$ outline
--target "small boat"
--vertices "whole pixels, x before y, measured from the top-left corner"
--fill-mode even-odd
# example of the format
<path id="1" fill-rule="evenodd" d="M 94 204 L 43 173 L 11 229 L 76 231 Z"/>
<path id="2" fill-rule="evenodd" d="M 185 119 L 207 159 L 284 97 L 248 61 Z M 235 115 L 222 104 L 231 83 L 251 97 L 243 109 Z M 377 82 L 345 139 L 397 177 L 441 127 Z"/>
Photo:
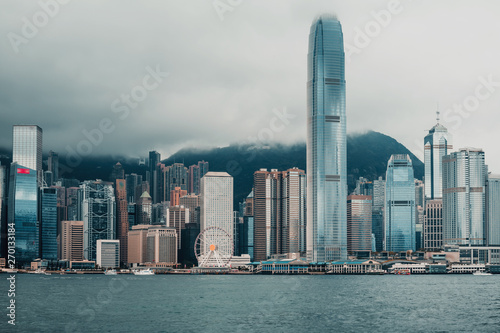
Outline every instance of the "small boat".
<path id="1" fill-rule="evenodd" d="M 395 271 L 395 273 L 393 274 L 400 275 L 411 275 L 411 271 L 408 269 L 402 269 Z"/>
<path id="2" fill-rule="evenodd" d="M 155 274 L 154 271 L 149 268 L 148 269 L 142 270 L 134 270 L 133 273 L 135 275 L 153 275 Z"/>
<path id="3" fill-rule="evenodd" d="M 117 275 L 117 271 L 113 269 L 109 269 L 111 270 L 107 270 L 103 273 L 106 275 Z"/>
<path id="4" fill-rule="evenodd" d="M 44 275 L 51 275 L 51 273 L 50 272 L 46 272 L 45 270 Z"/>
<path id="5" fill-rule="evenodd" d="M 473 275 L 488 276 L 493 275 L 493 274 L 488 272 L 477 270 L 473 273 Z"/>

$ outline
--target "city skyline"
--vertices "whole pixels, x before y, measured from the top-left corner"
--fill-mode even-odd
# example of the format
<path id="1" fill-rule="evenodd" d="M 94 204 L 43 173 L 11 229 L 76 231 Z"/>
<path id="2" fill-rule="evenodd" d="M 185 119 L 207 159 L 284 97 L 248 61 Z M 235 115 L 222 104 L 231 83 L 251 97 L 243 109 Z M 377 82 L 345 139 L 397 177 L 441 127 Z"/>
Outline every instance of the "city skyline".
<path id="1" fill-rule="evenodd" d="M 0 146 L 6 149 L 12 143 L 7 128 L 14 124 L 35 123 L 45 129 L 44 146 L 64 156 L 66 144 L 75 149 L 79 141 L 86 138 L 82 132 L 98 128 L 100 119 L 110 118 L 115 131 L 103 134 L 102 143 L 91 147 L 93 154 L 121 153 L 135 155 L 155 148 L 166 156 L 182 147 L 203 145 L 220 146 L 258 136 L 275 115 L 274 110 L 292 115 L 284 131 L 272 133 L 277 142 L 305 141 L 304 123 L 307 29 L 313 17 L 322 12 L 336 12 L 343 23 L 347 53 L 351 55 L 346 70 L 349 133 L 371 129 L 396 137 L 423 161 L 423 149 L 420 144 L 422 131 L 433 126 L 433 115 L 439 102 L 443 123 L 454 137 L 455 149 L 471 145 L 494 153 L 494 107 L 500 99 L 495 62 L 500 52 L 488 36 L 497 31 L 493 4 L 450 6 L 446 1 L 433 5 L 401 1 L 393 9 L 383 0 L 362 4 L 318 1 L 304 5 L 297 1 L 273 4 L 256 1 L 253 6 L 242 4 L 223 14 L 223 21 L 210 2 L 194 9 L 176 5 L 151 2 L 150 7 L 128 12 L 125 8 L 115 24 L 125 30 L 111 29 L 97 37 L 96 29 L 84 32 L 76 16 L 89 10 L 86 5 L 61 5 L 56 16 L 15 53 L 8 38 L 3 38 L 1 51 L 5 66 L 0 68 L 4 80 L 22 79 L 25 89 L 9 84 L 0 99 L 2 118 Z M 160 71 L 170 72 L 153 92 L 122 120 L 124 113 L 111 111 L 111 103 L 122 94 L 127 94 L 149 74 L 158 64 Z M 3 13 L 0 32 L 22 35 L 23 16 L 29 20 L 41 9 L 37 3 L 26 5 L 10 3 Z M 156 32 L 133 24 L 135 15 L 147 15 L 151 8 L 166 15 Z M 54 49 L 49 50 L 43 45 L 53 41 L 66 44 L 71 52 L 91 52 L 85 60 L 75 54 L 75 62 L 69 63 Z M 86 41 L 93 40 L 97 51 L 115 39 L 128 41 L 120 50 L 131 55 L 116 57 L 111 50 L 102 54 L 87 46 Z M 172 26 L 184 26 L 187 17 L 195 18 L 181 39 L 170 33 Z M 377 31 L 376 22 L 380 31 L 369 36 L 366 47 L 359 47 L 360 33 L 372 26 Z M 486 162 L 494 173 L 500 169 L 500 156 L 490 153 Z M 98 24 L 106 26 L 106 14 L 92 15 Z M 453 104 L 472 104 L 460 113 L 453 111 Z M 224 122 L 212 121 L 212 107 L 217 109 Z M 148 53 L 147 57 L 132 49 L 129 45 L 140 45 Z M 390 13 L 386 27 L 381 24 L 380 13 Z M 139 133 L 138 124 L 148 127 L 148 133 Z M 20 98 L 26 90 L 33 94 L 30 99 Z M 160 34 L 164 34 L 164 46 L 157 46 Z M 394 123 L 406 124 L 418 130 L 408 130 Z M 274 53 L 257 51 L 272 46 Z M 462 38 L 467 40 L 469 48 L 463 49 Z M 190 57 L 180 57 L 180 50 L 189 53 Z M 154 23 L 161 18 L 154 15 L 149 20 Z M 54 83 L 41 85 L 39 79 Z M 184 121 L 184 114 L 190 114 L 189 121 Z M 475 100 L 479 101 L 477 108 L 472 107 Z M 204 23 L 208 29 L 198 29 Z M 476 90 L 482 95 L 475 98 Z M 191 73 L 187 68 L 194 65 Z"/>

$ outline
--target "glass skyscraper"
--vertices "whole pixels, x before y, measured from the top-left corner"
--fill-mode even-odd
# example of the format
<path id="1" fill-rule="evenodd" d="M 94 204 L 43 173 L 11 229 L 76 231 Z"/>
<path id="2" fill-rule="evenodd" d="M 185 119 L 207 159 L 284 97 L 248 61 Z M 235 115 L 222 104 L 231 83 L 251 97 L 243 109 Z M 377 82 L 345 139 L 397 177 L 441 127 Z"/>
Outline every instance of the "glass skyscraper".
<path id="1" fill-rule="evenodd" d="M 312 24 L 309 37 L 307 98 L 307 256 L 308 260 L 319 262 L 334 260 L 347 259 L 347 198 L 346 155 L 345 71 L 344 66 L 345 60 L 342 27 L 336 16 L 324 15 L 317 18 Z"/>
<path id="2" fill-rule="evenodd" d="M 395 154 L 389 159 L 386 175 L 386 185 L 385 206 L 384 210 L 385 214 L 384 235 L 384 250 L 394 252 L 411 250 L 416 251 L 415 232 L 416 219 L 415 206 L 415 191 L 414 172 L 411 159 L 407 154 Z"/>
<path id="3" fill-rule="evenodd" d="M 19 165 L 36 171 L 38 181 L 41 182 L 43 173 L 42 168 L 42 130 L 39 126 L 33 125 L 13 125 L 13 157 L 12 161 Z"/>
<path id="4" fill-rule="evenodd" d="M 439 124 L 439 117 L 438 119 L 438 123 L 430 129 L 428 134 L 424 139 L 424 152 L 425 174 L 425 197 L 429 199 L 435 199 L 442 198 L 442 160 L 443 156 L 447 155 L 448 151 L 452 149 L 452 146 L 450 142 L 451 136 L 443 125 Z"/>
<path id="5" fill-rule="evenodd" d="M 39 257 L 39 240 L 38 217 L 38 203 L 37 171 L 12 162 L 10 169 L 8 223 L 14 223 L 15 227 L 15 250 L 16 262 L 21 265 L 28 264 L 33 260 Z"/>
<path id="6" fill-rule="evenodd" d="M 79 219 L 84 222 L 84 257 L 88 260 L 96 260 L 96 248 L 97 240 L 102 239 L 107 240 L 116 239 L 116 216 L 115 218 L 116 206 L 113 186 L 109 183 L 98 180 L 96 181 L 86 181 L 81 184 L 78 194 L 79 199 L 80 213 Z"/>
<path id="7" fill-rule="evenodd" d="M 500 175 L 493 175 L 488 175 L 487 192 L 487 245 L 494 246 L 500 246 Z"/>
<path id="8" fill-rule="evenodd" d="M 57 260 L 57 251 L 58 247 L 57 242 L 57 225 L 58 221 L 57 216 L 57 188 L 42 188 L 40 191 L 40 256 L 42 259 L 53 260 Z"/>
<path id="9" fill-rule="evenodd" d="M 487 169 L 485 163 L 485 158 L 484 153 L 481 149 L 465 148 L 450 154 L 443 158 L 443 244 L 472 245 L 486 245 L 485 240 L 485 210 Z"/>

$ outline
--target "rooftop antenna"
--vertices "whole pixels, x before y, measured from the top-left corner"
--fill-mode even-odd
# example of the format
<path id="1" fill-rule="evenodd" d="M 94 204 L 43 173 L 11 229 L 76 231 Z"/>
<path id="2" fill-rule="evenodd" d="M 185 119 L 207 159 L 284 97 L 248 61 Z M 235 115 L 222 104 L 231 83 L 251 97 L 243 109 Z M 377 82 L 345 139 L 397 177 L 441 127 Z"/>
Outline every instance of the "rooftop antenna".
<path id="1" fill-rule="evenodd" d="M 437 123 L 438 125 L 439 123 L 440 117 L 439 106 L 439 102 L 437 102 L 437 108 L 436 112 L 437 118 L 436 117 Z"/>

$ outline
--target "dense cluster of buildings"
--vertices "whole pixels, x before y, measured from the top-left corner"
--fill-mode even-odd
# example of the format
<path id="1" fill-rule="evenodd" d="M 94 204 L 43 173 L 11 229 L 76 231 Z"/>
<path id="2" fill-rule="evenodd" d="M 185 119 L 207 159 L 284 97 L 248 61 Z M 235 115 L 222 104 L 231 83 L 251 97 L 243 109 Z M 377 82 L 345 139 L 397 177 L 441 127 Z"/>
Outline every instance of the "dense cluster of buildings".
<path id="1" fill-rule="evenodd" d="M 489 173 L 482 149 L 466 148 L 452 152 L 451 136 L 439 120 L 424 139 L 425 180 L 416 180 L 410 155 L 396 153 L 388 160 L 386 174 L 375 179 L 359 178 L 353 192 L 348 196 L 347 179 L 344 48 L 341 24 L 334 16 L 320 16 L 311 27 L 308 61 L 307 104 L 307 172 L 296 167 L 287 170 L 261 169 L 254 172 L 252 189 L 237 211 L 233 209 L 233 178 L 229 173 L 209 171 L 209 162 L 202 161 L 188 167 L 181 163 L 165 165 L 157 151 L 150 151 L 145 175 L 126 173 L 120 162 L 115 165 L 108 180 L 79 180 L 61 178 L 58 154 L 51 151 L 44 171 L 42 160 L 42 129 L 37 126 L 14 125 L 13 130 L 13 156 L 11 166 L 0 166 L 0 183 L 1 255 L 7 255 L 7 226 L 15 226 L 15 254 L 18 265 L 24 265 L 36 259 L 46 260 L 54 265 L 114 267 L 146 266 L 159 268 L 197 264 L 196 249 L 200 235 L 211 228 L 224 231 L 201 245 L 201 252 L 218 250 L 218 236 L 230 239 L 225 255 L 232 259 L 227 262 L 265 262 L 271 259 L 297 260 L 296 269 L 302 269 L 312 263 L 339 263 L 363 253 L 399 253 L 423 251 L 440 251 L 451 245 L 456 251 L 481 255 L 484 263 L 500 264 L 500 176 Z"/>

